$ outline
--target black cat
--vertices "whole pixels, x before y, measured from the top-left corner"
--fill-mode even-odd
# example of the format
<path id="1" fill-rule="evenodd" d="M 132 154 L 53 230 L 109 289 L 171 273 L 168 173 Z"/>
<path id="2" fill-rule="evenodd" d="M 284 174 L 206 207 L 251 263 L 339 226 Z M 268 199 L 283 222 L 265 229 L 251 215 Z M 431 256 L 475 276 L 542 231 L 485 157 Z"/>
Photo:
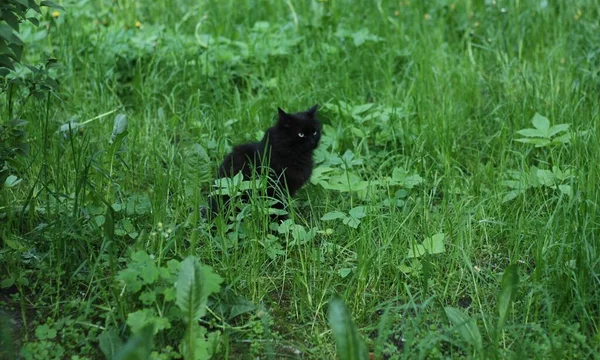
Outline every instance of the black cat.
<path id="1" fill-rule="evenodd" d="M 313 165 L 313 153 L 320 141 L 322 125 L 316 117 L 318 104 L 306 111 L 290 114 L 278 107 L 278 119 L 275 125 L 268 129 L 260 142 L 243 144 L 235 147 L 225 158 L 218 170 L 218 178 L 232 177 L 241 171 L 244 179 L 248 180 L 266 170 L 269 174 L 269 181 L 266 190 L 268 196 L 276 198 L 279 202 L 275 207 L 280 209 L 284 208 L 282 202 L 288 193 L 291 197 L 308 181 L 312 173 Z M 210 196 L 209 201 L 212 215 L 216 216 L 220 210 L 219 199 L 215 196 Z M 228 196 L 223 195 L 220 202 L 225 203 L 229 200 Z"/>

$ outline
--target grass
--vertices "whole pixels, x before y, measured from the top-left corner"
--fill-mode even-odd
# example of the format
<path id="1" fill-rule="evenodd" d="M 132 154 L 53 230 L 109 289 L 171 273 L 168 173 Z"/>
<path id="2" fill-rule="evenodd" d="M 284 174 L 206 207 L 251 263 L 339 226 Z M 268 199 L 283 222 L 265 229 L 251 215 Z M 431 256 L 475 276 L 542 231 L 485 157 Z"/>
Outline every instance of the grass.
<path id="1" fill-rule="evenodd" d="M 18 117 L 27 120 L 31 155 L 20 159 L 13 173 L 24 180 L 16 186 L 0 189 L 1 280 L 0 301 L 5 320 L 14 330 L 3 344 L 27 358 L 67 357 L 102 358 L 102 333 L 128 340 L 145 323 L 164 325 L 154 336 L 154 358 L 175 357 L 186 330 L 166 289 L 173 288 L 177 263 L 192 254 L 221 277 L 223 290 L 209 299 L 209 312 L 200 324 L 210 332 L 220 332 L 220 347 L 214 358 L 335 358 L 336 350 L 327 317 L 328 304 L 335 294 L 344 300 L 370 351 L 383 358 L 592 358 L 600 351 L 600 220 L 599 65 L 600 9 L 595 1 L 371 1 L 203 1 L 173 0 L 142 3 L 130 0 L 89 2 L 58 1 L 67 11 L 42 15 L 40 28 L 22 25 L 27 60 L 33 64 L 55 56 L 60 66 L 51 73 L 61 82 L 60 90 L 21 106 L 26 89 L 11 94 Z M 291 223 L 270 225 L 254 206 L 250 215 L 209 231 L 198 216 L 220 161 L 233 144 L 254 140 L 273 122 L 277 106 L 294 113 L 318 103 L 325 127 L 313 179 L 294 199 Z M 536 113 L 553 125 L 568 124 L 567 129 L 540 141 L 517 132 L 532 127 Z M 125 113 L 129 127 L 116 143 L 109 145 L 115 115 Z M 66 121 L 82 122 L 108 112 L 112 113 L 83 125 L 77 134 L 55 133 Z M 0 114 L 9 114 L 8 92 L 1 93 Z M 20 67 L 15 76 L 28 76 Z M 131 268 L 132 279 L 121 274 Z M 139 282 L 141 292 L 130 291 Z"/>

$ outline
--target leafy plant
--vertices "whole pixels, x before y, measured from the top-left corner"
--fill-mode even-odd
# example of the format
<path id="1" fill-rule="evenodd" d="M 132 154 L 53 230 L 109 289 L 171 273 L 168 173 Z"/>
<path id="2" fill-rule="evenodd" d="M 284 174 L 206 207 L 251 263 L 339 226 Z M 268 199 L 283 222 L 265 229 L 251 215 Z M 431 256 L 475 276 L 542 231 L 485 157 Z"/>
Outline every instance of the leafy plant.
<path id="1" fill-rule="evenodd" d="M 10 174 L 16 169 L 16 160 L 17 156 L 27 156 L 30 151 L 30 145 L 26 142 L 27 132 L 23 129 L 28 122 L 21 120 L 13 120 L 4 125 L 0 124 L 0 189 L 17 185 L 21 181 L 17 177 Z"/>
<path id="2" fill-rule="evenodd" d="M 335 340 L 337 356 L 341 360 L 368 360 L 368 355 L 367 348 L 352 319 L 350 313 L 342 299 L 336 297 L 329 303 L 328 314 L 328 320 Z"/>
<path id="3" fill-rule="evenodd" d="M 25 45 L 18 35 L 20 28 L 20 24 L 24 21 L 28 21 L 37 27 L 40 21 L 34 17 L 27 17 L 29 10 L 33 10 L 39 14 L 41 14 L 40 6 L 44 6 L 64 10 L 61 6 L 51 1 L 43 1 L 39 4 L 34 0 L 4 0 L 0 6 L 0 19 L 6 24 L 0 23 L 0 79 L 2 79 L 8 74 L 10 70 L 15 70 L 14 64 L 21 61 L 23 52 Z"/>
<path id="4" fill-rule="evenodd" d="M 439 233 L 434 235 L 423 240 L 422 244 L 418 244 L 408 249 L 407 258 L 418 258 L 423 256 L 427 254 L 439 254 L 445 252 L 444 239 L 445 241 L 445 233 Z"/>
<path id="5" fill-rule="evenodd" d="M 570 142 L 571 136 L 567 131 L 569 128 L 569 124 L 558 124 L 550 127 L 550 121 L 545 117 L 536 112 L 531 121 L 535 128 L 529 128 L 516 131 L 525 138 L 516 139 L 516 141 L 524 143 L 533 144 L 537 147 L 547 147 L 552 145 L 567 144 Z"/>
<path id="6" fill-rule="evenodd" d="M 450 322 L 459 333 L 464 340 L 472 346 L 479 352 L 481 352 L 483 345 L 483 340 L 475 319 L 471 318 L 460 310 L 456 308 L 452 307 L 445 307 L 444 310 Z"/>
<path id="7" fill-rule="evenodd" d="M 198 324 L 198 320 L 205 316 L 208 298 L 210 294 L 218 292 L 220 288 L 220 284 L 223 280 L 220 276 L 216 275 L 210 267 L 201 265 L 195 257 L 191 256 L 183 260 L 176 286 L 176 303 L 182 313 L 183 322 L 187 324 L 187 328 L 185 338 L 180 348 L 181 352 L 186 359 L 209 359 L 216 350 L 218 335 L 216 332 L 207 333 L 206 329 Z"/>
<path id="8" fill-rule="evenodd" d="M 326 221 L 341 219 L 344 224 L 351 227 L 355 229 L 357 228 L 361 222 L 360 218 L 364 218 L 367 214 L 364 206 L 359 206 L 353 208 L 346 213 L 339 211 L 328 212 L 321 217 L 321 220 Z"/>
<path id="9" fill-rule="evenodd" d="M 210 267 L 203 265 L 193 256 L 186 258 L 181 264 L 175 260 L 171 260 L 167 263 L 167 267 L 158 267 L 153 258 L 144 252 L 138 251 L 132 255 L 132 259 L 127 268 L 119 272 L 117 278 L 125 287 L 125 291 L 136 296 L 142 306 L 139 310 L 129 313 L 127 317 L 127 323 L 134 336 L 121 348 L 120 341 L 111 328 L 100 336 L 102 350 L 106 356 L 115 353 L 126 353 L 133 351 L 133 347 L 127 351 L 129 344 L 140 342 L 151 337 L 161 331 L 170 329 L 175 325 L 181 324 L 185 326 L 185 334 L 178 351 L 187 359 L 206 359 L 216 352 L 219 334 L 215 332 L 209 332 L 197 322 L 205 316 L 209 295 L 219 292 L 222 278 L 213 272 Z M 175 311 L 174 304 L 179 311 Z M 149 352 L 146 348 L 143 353 Z"/>
<path id="10" fill-rule="evenodd" d="M 558 192 L 570 197 L 574 194 L 570 182 L 574 177 L 570 169 L 563 170 L 557 166 L 553 166 L 552 170 L 542 169 L 533 166 L 527 171 L 509 171 L 508 174 L 512 179 L 502 181 L 502 184 L 510 189 L 503 197 L 503 202 L 508 202 L 525 193 L 528 189 L 537 188 L 548 188 L 560 191 Z"/>

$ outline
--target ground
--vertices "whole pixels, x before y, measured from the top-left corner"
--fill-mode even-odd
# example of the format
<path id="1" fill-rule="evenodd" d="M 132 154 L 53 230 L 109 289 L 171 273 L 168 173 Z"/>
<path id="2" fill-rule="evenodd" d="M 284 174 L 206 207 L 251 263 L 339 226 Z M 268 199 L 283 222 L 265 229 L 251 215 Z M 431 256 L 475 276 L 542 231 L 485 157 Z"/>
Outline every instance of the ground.
<path id="1" fill-rule="evenodd" d="M 55 1 L 65 9 L 43 7 L 39 26 L 22 22 L 18 35 L 26 45 L 22 62 L 48 70 L 37 75 L 21 64 L 3 78 L 0 106 L 0 125 L 14 118 L 25 120 L 30 153 L 5 159 L 11 175 L 0 190 L 0 301 L 3 317 L 0 354 L 28 358 L 108 358 L 138 340 L 152 345 L 152 358 L 178 358 L 196 348 L 195 358 L 262 358 L 351 359 L 352 343 L 364 342 L 366 352 L 376 359 L 419 358 L 591 358 L 600 351 L 600 189 L 600 119 L 600 8 L 596 0 L 554 1 L 252 1 L 248 0 L 82 1 Z M 236 219 L 210 227 L 200 216 L 220 161 L 235 144 L 257 140 L 274 121 L 278 107 L 293 113 L 317 104 L 324 127 L 311 181 L 293 198 L 288 221 L 274 225 L 261 210 L 266 204 L 255 191 Z M 29 84 L 39 84 L 35 97 Z"/>

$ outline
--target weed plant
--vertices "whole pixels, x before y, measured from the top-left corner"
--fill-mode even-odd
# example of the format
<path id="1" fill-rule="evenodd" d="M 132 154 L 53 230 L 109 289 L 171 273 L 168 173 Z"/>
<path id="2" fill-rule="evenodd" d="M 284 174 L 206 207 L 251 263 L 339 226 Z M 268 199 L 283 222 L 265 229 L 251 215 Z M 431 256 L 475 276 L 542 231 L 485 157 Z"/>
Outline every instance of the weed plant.
<path id="1" fill-rule="evenodd" d="M 248 359 L 252 358 L 363 359 L 370 353 L 378 359 L 453 358 L 590 359 L 600 352 L 600 97 L 600 7 L 597 0 L 549 1 L 352 1 L 348 0 L 272 1 L 226 0 L 103 1 L 58 0 L 65 10 L 42 8 L 39 27 L 21 23 L 20 37 L 27 46 L 23 58 L 33 65 L 57 58 L 50 73 L 61 86 L 25 103 L 29 89 L 21 85 L 0 94 L 0 113 L 3 125 L 17 117 L 25 121 L 30 154 L 15 160 L 0 192 L 0 357 L 93 359 L 120 357 Z M 278 106 L 293 112 L 319 102 L 324 128 L 313 177 L 291 203 L 288 221 L 270 224 L 266 201 L 255 184 L 233 179 L 234 185 L 251 190 L 250 201 L 210 226 L 200 216 L 220 161 L 234 144 L 257 140 L 273 122 Z M 29 68 L 17 65 L 4 81 L 29 77 Z"/>

